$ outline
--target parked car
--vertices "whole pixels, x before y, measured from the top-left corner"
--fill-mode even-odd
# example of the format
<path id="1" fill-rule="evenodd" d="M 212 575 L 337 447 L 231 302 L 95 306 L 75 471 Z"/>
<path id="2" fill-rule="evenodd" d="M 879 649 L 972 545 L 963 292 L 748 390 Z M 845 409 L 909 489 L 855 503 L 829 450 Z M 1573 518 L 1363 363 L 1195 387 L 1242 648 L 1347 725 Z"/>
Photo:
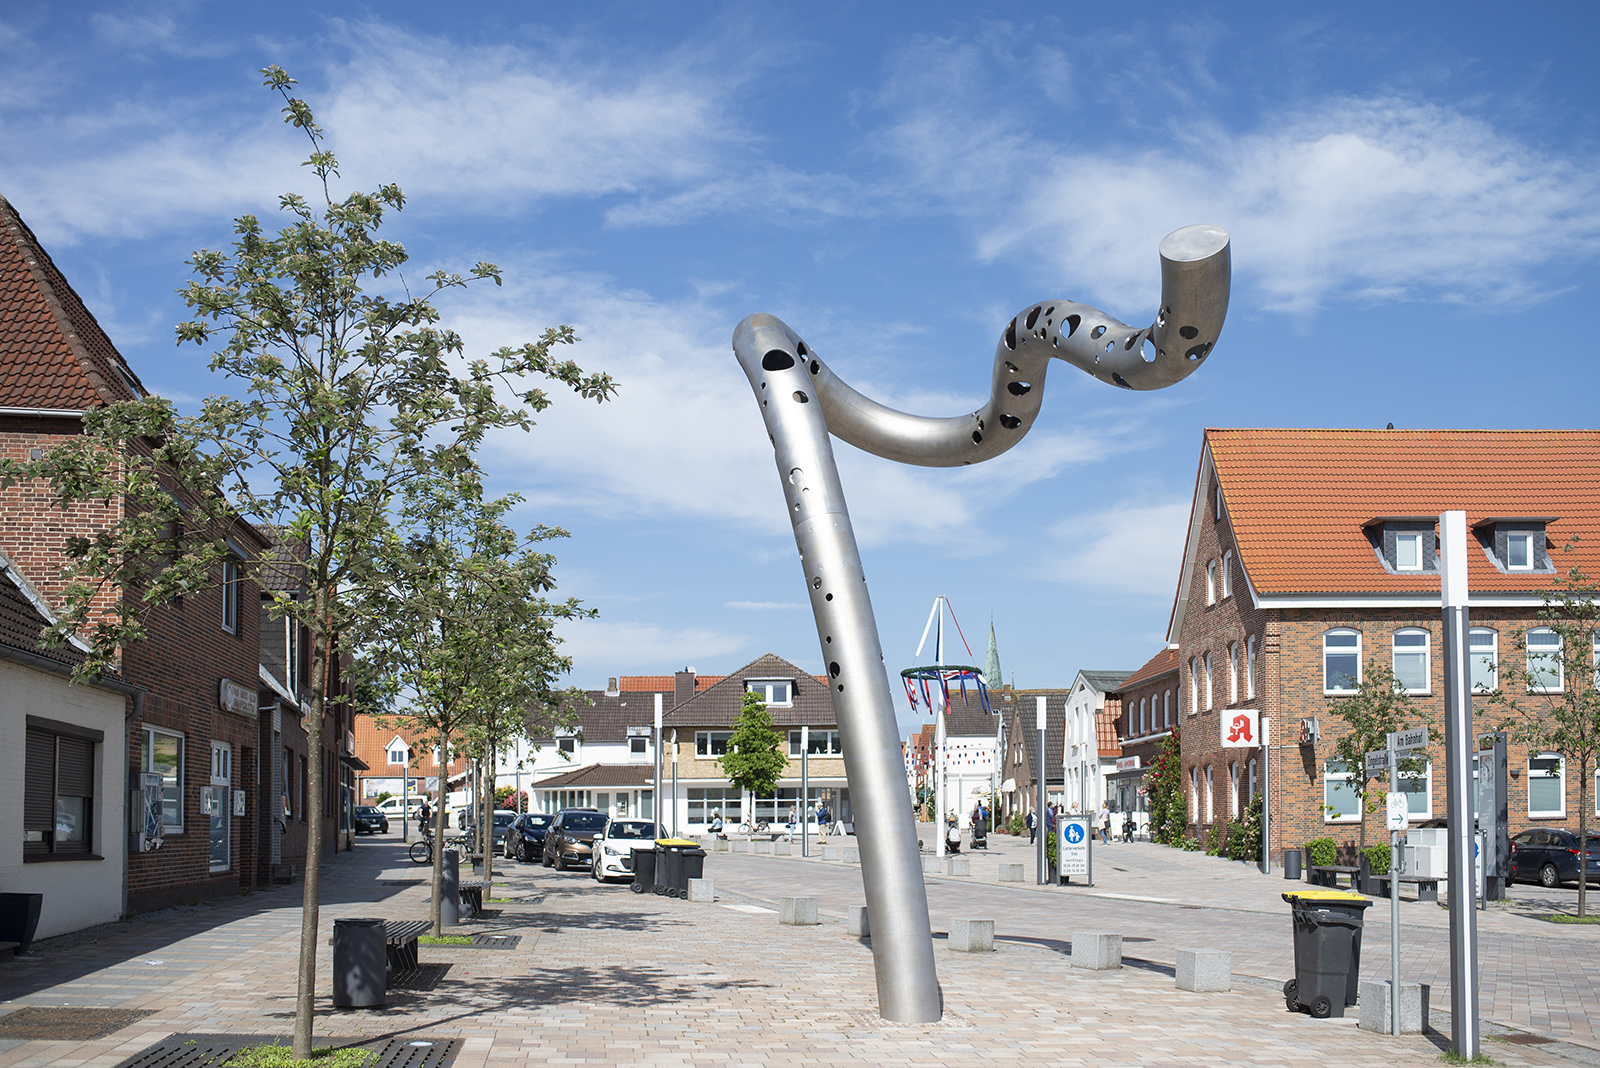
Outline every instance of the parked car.
<path id="1" fill-rule="evenodd" d="M 355 806 L 354 813 L 354 832 L 358 834 L 387 833 L 389 829 L 389 819 L 377 806 L 363 806 Z"/>
<path id="2" fill-rule="evenodd" d="M 597 809 L 560 809 L 547 829 L 542 852 L 542 862 L 545 867 L 554 866 L 563 871 L 569 866 L 588 867 L 591 861 L 593 839 L 604 830 L 607 820 L 606 815 Z"/>
<path id="3" fill-rule="evenodd" d="M 502 848 L 509 828 L 519 814 L 510 810 L 494 810 L 492 832 L 493 839 L 492 848 L 498 853 Z M 469 807 L 455 810 L 454 826 L 460 831 L 475 839 L 475 832 L 480 826 Z"/>
<path id="4" fill-rule="evenodd" d="M 1565 829 L 1544 827 L 1530 829 L 1513 837 L 1511 844 L 1513 879 L 1534 880 L 1547 889 L 1578 880 L 1580 851 L 1576 834 Z M 1585 862 L 1585 875 L 1588 882 L 1600 881 L 1600 835 L 1589 835 L 1586 849 L 1582 851 Z"/>
<path id="5" fill-rule="evenodd" d="M 407 818 L 414 819 L 424 803 L 424 798 L 415 795 L 411 795 L 405 798 L 398 796 L 391 796 L 378 803 L 377 808 L 389 818 L 399 818 L 403 812 Z"/>
<path id="6" fill-rule="evenodd" d="M 542 813 L 527 813 L 516 818 L 509 827 L 503 841 L 503 851 L 506 859 L 519 859 L 525 862 L 531 862 L 537 857 L 541 857 L 547 828 L 553 819 L 553 815 Z"/>
<path id="7" fill-rule="evenodd" d="M 597 882 L 605 882 L 614 879 L 632 880 L 633 851 L 636 846 L 653 847 L 655 839 L 665 836 L 661 828 L 651 820 L 623 819 L 611 819 L 592 843 L 591 873 Z"/>

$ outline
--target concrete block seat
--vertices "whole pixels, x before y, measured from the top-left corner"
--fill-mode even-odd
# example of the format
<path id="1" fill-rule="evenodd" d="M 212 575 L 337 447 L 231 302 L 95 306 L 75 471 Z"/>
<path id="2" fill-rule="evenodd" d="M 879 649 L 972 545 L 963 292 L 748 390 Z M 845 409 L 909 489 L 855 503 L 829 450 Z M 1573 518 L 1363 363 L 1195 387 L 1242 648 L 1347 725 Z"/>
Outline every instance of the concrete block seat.
<path id="1" fill-rule="evenodd" d="M 815 925 L 819 924 L 819 899 L 815 897 L 781 897 L 780 902 L 780 911 L 779 922 L 784 925 L 803 926 Z"/>
<path id="2" fill-rule="evenodd" d="M 1231 988 L 1231 954 L 1225 951 L 1213 949 L 1178 949 L 1176 956 L 1176 968 L 1175 983 L 1177 989 L 1194 992 L 1228 992 Z"/>
<path id="3" fill-rule="evenodd" d="M 950 921 L 948 948 L 958 952 L 992 952 L 994 948 L 994 931 L 995 921 L 991 919 L 954 919 Z"/>
<path id="4" fill-rule="evenodd" d="M 1084 931 L 1073 933 L 1071 941 L 1071 963 L 1075 967 L 1091 970 L 1113 970 L 1122 968 L 1122 935 L 1118 933 Z"/>

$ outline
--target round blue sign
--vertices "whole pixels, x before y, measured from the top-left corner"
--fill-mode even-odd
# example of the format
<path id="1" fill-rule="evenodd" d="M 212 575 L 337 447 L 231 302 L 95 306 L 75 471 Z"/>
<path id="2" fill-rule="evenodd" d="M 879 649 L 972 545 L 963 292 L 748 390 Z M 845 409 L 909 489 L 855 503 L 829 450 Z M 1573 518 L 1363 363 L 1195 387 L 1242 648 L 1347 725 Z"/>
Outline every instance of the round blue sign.
<path id="1" fill-rule="evenodd" d="M 1066 841 L 1071 844 L 1078 844 L 1084 840 L 1084 829 L 1081 823 L 1074 822 L 1066 825 L 1065 832 Z"/>

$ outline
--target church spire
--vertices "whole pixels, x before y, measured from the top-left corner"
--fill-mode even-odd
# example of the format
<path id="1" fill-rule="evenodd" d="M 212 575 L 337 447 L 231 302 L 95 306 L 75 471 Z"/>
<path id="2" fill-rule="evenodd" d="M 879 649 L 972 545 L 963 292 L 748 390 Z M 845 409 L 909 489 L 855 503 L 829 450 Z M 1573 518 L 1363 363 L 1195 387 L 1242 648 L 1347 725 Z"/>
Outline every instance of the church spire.
<path id="1" fill-rule="evenodd" d="M 985 685 L 992 688 L 997 688 L 1003 686 L 1003 679 L 999 659 L 995 629 L 991 619 L 991 625 L 988 645 L 983 673 Z"/>

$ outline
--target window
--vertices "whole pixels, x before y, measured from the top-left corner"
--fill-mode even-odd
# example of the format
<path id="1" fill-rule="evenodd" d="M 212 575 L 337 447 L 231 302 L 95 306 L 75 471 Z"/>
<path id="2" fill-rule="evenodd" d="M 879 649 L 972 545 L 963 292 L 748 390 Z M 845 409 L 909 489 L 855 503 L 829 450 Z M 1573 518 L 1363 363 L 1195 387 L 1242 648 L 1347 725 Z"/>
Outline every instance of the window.
<path id="1" fill-rule="evenodd" d="M 1223 554 L 1221 572 L 1221 597 L 1226 598 L 1232 595 L 1231 579 L 1233 552 L 1229 550 Z"/>
<path id="2" fill-rule="evenodd" d="M 231 866 L 231 782 L 232 748 L 228 743 L 215 741 L 211 743 L 212 752 L 210 785 L 205 788 L 202 798 L 205 811 L 209 819 L 209 868 L 211 872 L 227 871 Z"/>
<path id="3" fill-rule="evenodd" d="M 1141 735 L 1148 733 L 1147 703 L 1145 698 L 1141 698 L 1139 704 L 1139 729 Z"/>
<path id="4" fill-rule="evenodd" d="M 1192 658 L 1189 663 L 1190 687 L 1190 712 L 1192 716 L 1199 710 L 1199 671 L 1198 660 Z"/>
<path id="5" fill-rule="evenodd" d="M 556 739 L 556 744 L 557 752 L 569 758 L 573 756 L 576 752 L 577 740 L 576 736 L 567 736 Z"/>
<path id="6" fill-rule="evenodd" d="M 1258 791 L 1258 766 L 1256 758 L 1251 758 L 1247 765 L 1247 801 L 1253 801 Z"/>
<path id="7" fill-rule="evenodd" d="M 1204 668 L 1204 686 L 1205 708 L 1209 710 L 1214 707 L 1213 688 L 1213 677 L 1211 655 L 1208 651 L 1204 656 L 1203 660 Z"/>
<path id="8" fill-rule="evenodd" d="M 1255 636 L 1249 636 L 1246 642 L 1245 689 L 1246 699 L 1254 699 L 1256 695 L 1256 670 L 1257 648 Z"/>
<path id="9" fill-rule="evenodd" d="M 1360 680 L 1360 633 L 1349 630 L 1338 630 L 1325 633 L 1323 641 L 1324 681 L 1324 694 L 1351 693 L 1358 688 Z"/>
<path id="10" fill-rule="evenodd" d="M 1533 533 L 1513 532 L 1506 535 L 1506 565 L 1508 570 L 1532 570 L 1534 566 Z"/>
<path id="11" fill-rule="evenodd" d="M 687 792 L 687 822 L 691 825 L 701 825 L 710 824 L 713 814 L 720 814 L 726 826 L 742 823 L 742 791 L 730 788 L 689 788 Z"/>
<path id="12" fill-rule="evenodd" d="M 723 731 L 701 731 L 696 733 L 696 755 L 700 758 L 714 758 L 723 755 L 727 752 L 728 743 L 731 738 L 731 732 Z"/>
<path id="13" fill-rule="evenodd" d="M 1170 729 L 1172 725 L 1173 701 L 1173 693 L 1170 689 L 1164 692 L 1163 705 L 1163 728 Z"/>
<path id="14" fill-rule="evenodd" d="M 746 689 L 756 694 L 769 706 L 790 706 L 793 702 L 793 683 L 789 680 L 746 680 Z"/>
<path id="15" fill-rule="evenodd" d="M 224 559 L 222 566 L 222 626 L 225 631 L 237 634 L 239 630 L 239 572 L 237 562 L 231 559 Z"/>
<path id="16" fill-rule="evenodd" d="M 1600 631 L 1596 631 L 1593 636 L 1592 649 L 1592 664 L 1594 665 L 1593 682 L 1594 688 L 1600 692 Z"/>
<path id="17" fill-rule="evenodd" d="M 1357 822 L 1360 818 L 1360 801 L 1352 783 L 1352 776 L 1342 762 L 1335 760 L 1325 761 L 1324 778 L 1324 822 Z"/>
<path id="18" fill-rule="evenodd" d="M 1128 705 L 1125 718 L 1126 724 L 1126 737 L 1134 737 L 1136 732 L 1136 727 L 1134 707 L 1131 700 Z"/>
<path id="19" fill-rule="evenodd" d="M 286 686 L 292 695 L 299 692 L 298 686 L 301 674 L 300 623 L 291 615 L 282 620 L 285 627 L 285 641 L 286 659 L 285 680 Z"/>
<path id="20" fill-rule="evenodd" d="M 1528 814 L 1530 818 L 1545 817 L 1565 818 L 1565 775 L 1563 758 L 1557 753 L 1540 753 L 1529 758 L 1527 771 L 1528 789 Z"/>
<path id="21" fill-rule="evenodd" d="M 160 775 L 162 780 L 162 825 L 165 833 L 182 832 L 184 826 L 182 798 L 183 751 L 184 741 L 183 736 L 151 728 L 145 728 L 143 732 L 142 772 Z"/>
<path id="22" fill-rule="evenodd" d="M 1238 650 L 1237 643 L 1230 643 L 1228 647 L 1229 705 L 1238 703 Z"/>
<path id="23" fill-rule="evenodd" d="M 93 842 L 94 789 L 96 746 L 103 741 L 103 733 L 33 716 L 26 717 L 23 834 L 24 860 L 91 853 Z"/>
<path id="24" fill-rule="evenodd" d="M 1564 687 L 1563 665 L 1561 659 L 1561 639 L 1558 633 L 1548 628 L 1536 628 L 1528 631 L 1526 636 L 1528 685 L 1529 692 L 1560 692 Z"/>
<path id="25" fill-rule="evenodd" d="M 628 738 L 630 757 L 638 757 L 647 756 L 649 752 L 649 737 L 641 735 L 633 735 Z"/>
<path id="26" fill-rule="evenodd" d="M 1206 564 L 1206 596 L 1207 604 L 1213 604 L 1217 601 L 1216 588 L 1216 578 L 1217 562 L 1213 559 Z"/>
<path id="27" fill-rule="evenodd" d="M 1473 693 L 1489 693 L 1498 689 L 1497 672 L 1497 631 L 1487 628 L 1471 628 L 1469 635 L 1469 650 L 1471 689 Z"/>
<path id="28" fill-rule="evenodd" d="M 813 756 L 837 756 L 842 754 L 838 730 L 810 729 L 808 740 L 808 753 Z M 798 758 L 801 754 L 801 731 L 791 729 L 788 733 L 789 741 L 789 756 Z"/>
<path id="29" fill-rule="evenodd" d="M 1239 770 L 1237 762 L 1230 762 L 1229 769 L 1229 777 L 1230 795 L 1229 799 L 1230 817 L 1237 819 L 1239 815 Z"/>
<path id="30" fill-rule="evenodd" d="M 1414 694 L 1430 693 L 1429 632 L 1419 629 L 1404 629 L 1394 633 L 1392 641 L 1393 667 L 1396 683 L 1405 693 Z"/>
<path id="31" fill-rule="evenodd" d="M 1223 518 L 1223 496 L 1221 490 L 1219 480 L 1214 487 L 1214 518 L 1219 519 Z"/>
<path id="32" fill-rule="evenodd" d="M 1191 768 L 1190 772 L 1189 807 L 1189 818 L 1191 822 L 1198 822 L 1199 787 L 1198 782 L 1198 768 Z"/>
<path id="33" fill-rule="evenodd" d="M 1421 532 L 1401 532 L 1396 534 L 1395 549 L 1395 565 L 1397 571 L 1423 571 L 1422 536 Z"/>
<path id="34" fill-rule="evenodd" d="M 1214 822 L 1214 766 L 1208 765 L 1205 770 L 1205 795 L 1204 799 L 1205 809 L 1205 819 L 1208 824 Z"/>
<path id="35" fill-rule="evenodd" d="M 1402 770 L 1397 776 L 1399 791 L 1406 796 L 1408 809 L 1408 818 L 1412 820 L 1426 819 L 1432 817 L 1431 790 L 1431 761 L 1425 763 L 1420 771 L 1408 774 Z M 1386 773 L 1384 777 L 1385 786 L 1376 788 L 1386 789 Z M 1476 789 L 1474 784 L 1474 797 L 1476 797 Z"/>

